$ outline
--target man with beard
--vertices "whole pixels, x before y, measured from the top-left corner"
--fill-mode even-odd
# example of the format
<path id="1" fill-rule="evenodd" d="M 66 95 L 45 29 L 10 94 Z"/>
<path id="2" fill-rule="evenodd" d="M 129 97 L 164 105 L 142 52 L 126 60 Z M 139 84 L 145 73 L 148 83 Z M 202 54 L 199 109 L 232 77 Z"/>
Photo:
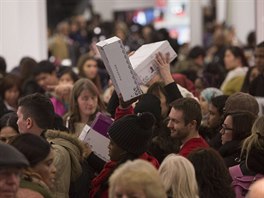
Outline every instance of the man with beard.
<path id="1" fill-rule="evenodd" d="M 172 107 L 171 110 L 169 114 L 169 120 L 168 125 L 167 125 L 171 132 L 171 137 L 180 140 L 182 144 L 180 149 L 179 154 L 185 157 L 193 150 L 197 148 L 204 148 L 208 147 L 208 145 L 204 139 L 199 135 L 198 129 L 201 123 L 202 116 L 201 112 L 201 108 L 199 104 L 195 99 L 189 98 L 181 98 L 176 100 L 172 103 Z"/>

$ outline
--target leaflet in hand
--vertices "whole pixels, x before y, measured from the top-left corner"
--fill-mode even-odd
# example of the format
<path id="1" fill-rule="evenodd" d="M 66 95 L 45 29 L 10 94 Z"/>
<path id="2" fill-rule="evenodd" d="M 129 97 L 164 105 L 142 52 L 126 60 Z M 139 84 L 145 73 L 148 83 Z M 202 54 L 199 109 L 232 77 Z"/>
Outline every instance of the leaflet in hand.
<path id="1" fill-rule="evenodd" d="M 107 132 L 113 121 L 110 117 L 105 115 L 101 113 L 97 113 L 96 117 L 94 121 L 91 125 L 92 126 L 85 125 L 85 126 L 81 133 L 79 137 L 80 140 L 89 144 L 93 152 L 99 157 L 105 161 L 109 161 L 110 159 L 108 153 L 108 146 L 110 141 Z"/>

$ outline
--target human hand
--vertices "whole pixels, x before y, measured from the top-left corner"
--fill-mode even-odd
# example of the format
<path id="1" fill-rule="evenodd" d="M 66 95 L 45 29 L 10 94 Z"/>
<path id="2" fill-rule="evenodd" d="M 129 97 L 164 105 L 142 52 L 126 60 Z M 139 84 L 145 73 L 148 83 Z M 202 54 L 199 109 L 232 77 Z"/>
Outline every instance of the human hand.
<path id="1" fill-rule="evenodd" d="M 128 57 L 132 56 L 135 52 L 136 51 L 132 51 L 128 53 Z"/>
<path id="2" fill-rule="evenodd" d="M 71 91 L 73 87 L 73 85 L 71 84 L 59 84 L 61 85 L 57 85 L 54 90 L 56 95 L 58 95 L 60 98 L 65 99 L 69 99 L 70 97 Z"/>
<path id="3" fill-rule="evenodd" d="M 83 144 L 84 151 L 83 154 L 84 158 L 85 158 L 89 157 L 92 152 L 93 152 L 89 144 L 85 142 Z"/>
<path id="4" fill-rule="evenodd" d="M 172 82 L 174 82 L 174 81 L 171 75 L 170 68 L 170 55 L 171 54 L 167 53 L 165 55 L 160 52 L 159 51 L 156 55 L 155 61 L 158 67 L 159 72 L 161 77 L 165 84 L 166 85 Z"/>

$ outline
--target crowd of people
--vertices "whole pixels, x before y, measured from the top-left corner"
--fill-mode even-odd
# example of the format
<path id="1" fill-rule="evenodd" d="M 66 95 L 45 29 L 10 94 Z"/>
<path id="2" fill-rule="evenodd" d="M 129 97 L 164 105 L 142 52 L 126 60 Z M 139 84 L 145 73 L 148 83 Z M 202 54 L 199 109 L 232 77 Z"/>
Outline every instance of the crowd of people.
<path id="1" fill-rule="evenodd" d="M 219 198 L 239 198 L 243 197 L 252 198 L 263 197 L 264 167 L 264 115 L 260 115 L 261 110 L 257 98 L 264 97 L 264 42 L 243 45 L 238 42 L 234 32 L 230 33 L 223 25 L 215 26 L 207 47 L 197 46 L 189 49 L 187 44 L 179 45 L 176 39 L 170 38 L 167 29 L 156 30 L 152 25 L 143 26 L 118 22 L 112 26 L 95 19 L 87 24 L 83 17 L 79 16 L 58 24 L 56 33 L 49 37 L 49 52 L 50 58 L 39 62 L 30 57 L 23 57 L 17 67 L 8 73 L 4 57 L 0 58 L 0 197 L 7 198 L 115 198 L 123 197 L 148 198 Z M 103 63 L 94 45 L 103 37 L 118 36 L 123 42 L 128 54 L 142 45 L 167 39 L 179 57 L 169 63 L 169 54 L 157 53 L 154 59 L 158 69 L 157 75 L 146 84 L 141 86 L 143 94 L 129 101 L 124 101 L 121 95 L 117 94 Z M 97 113 L 111 117 L 115 122 L 107 129 L 109 157 L 109 161 L 103 161 L 88 143 L 80 141 L 79 137 L 83 130 L 95 120 Z M 65 59 L 70 59 L 71 66 L 65 64 Z"/>

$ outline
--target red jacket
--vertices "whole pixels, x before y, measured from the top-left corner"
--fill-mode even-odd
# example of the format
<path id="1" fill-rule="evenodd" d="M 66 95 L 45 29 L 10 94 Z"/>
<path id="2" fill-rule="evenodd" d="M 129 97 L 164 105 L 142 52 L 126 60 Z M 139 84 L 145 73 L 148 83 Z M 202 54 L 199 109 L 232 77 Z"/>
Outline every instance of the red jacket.
<path id="1" fill-rule="evenodd" d="M 117 163 L 113 161 L 109 161 L 111 162 L 106 163 L 103 170 L 100 173 L 97 177 L 93 179 L 92 184 L 92 189 L 89 195 L 90 198 L 94 198 L 96 194 L 100 189 L 102 183 L 105 179 L 105 178 L 109 176 L 110 172 L 115 168 L 116 164 Z M 153 157 L 146 153 L 143 153 L 142 155 L 138 157 L 138 159 L 142 159 L 147 161 L 151 163 L 155 167 L 158 169 L 159 168 L 159 164 L 156 158 Z M 100 198 L 108 198 L 108 189 L 105 190 L 101 192 Z"/>
<path id="2" fill-rule="evenodd" d="M 118 106 L 116 109 L 115 114 L 115 120 L 117 120 L 126 115 L 134 114 L 134 107 L 133 109 L 132 105 L 128 107 L 129 108 L 123 109 Z"/>
<path id="3" fill-rule="evenodd" d="M 190 152 L 198 148 L 205 148 L 209 147 L 209 146 L 205 140 L 201 137 L 197 138 L 193 138 L 189 140 L 183 145 L 178 154 L 183 156 L 186 157 L 187 157 Z"/>

